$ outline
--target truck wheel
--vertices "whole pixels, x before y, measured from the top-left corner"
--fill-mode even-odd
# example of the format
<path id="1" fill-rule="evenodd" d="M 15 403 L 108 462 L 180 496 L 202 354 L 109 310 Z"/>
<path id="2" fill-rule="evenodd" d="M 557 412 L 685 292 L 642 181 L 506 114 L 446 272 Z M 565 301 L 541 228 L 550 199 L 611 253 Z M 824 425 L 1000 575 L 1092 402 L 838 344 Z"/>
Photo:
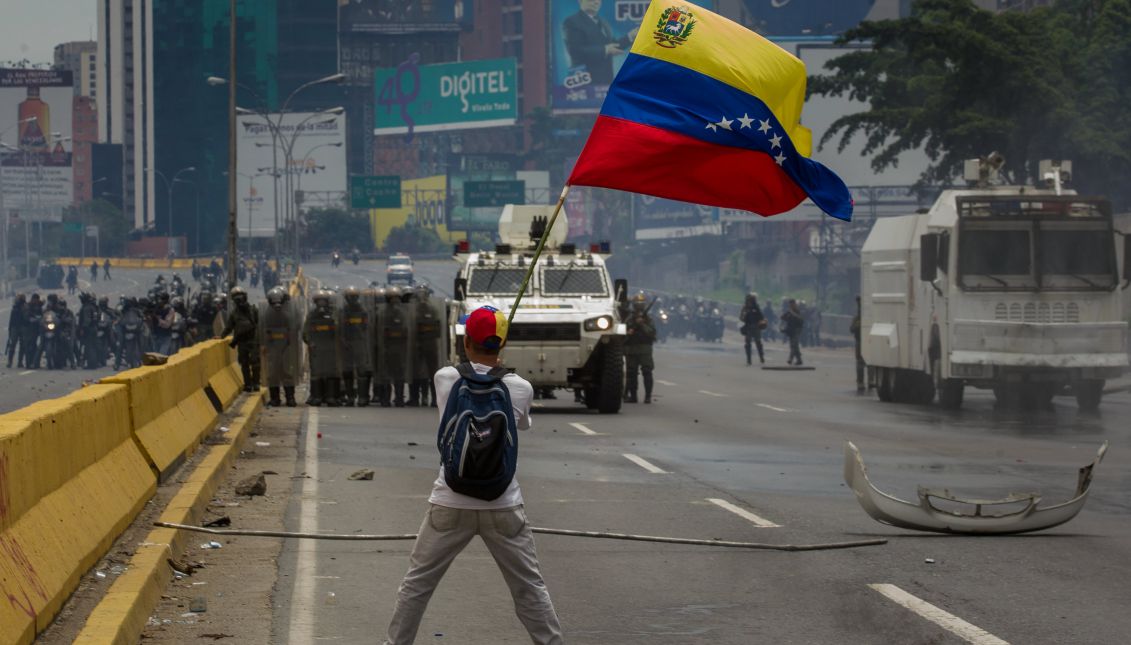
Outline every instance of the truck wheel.
<path id="1" fill-rule="evenodd" d="M 1100 404 L 1102 398 L 1105 381 L 1101 379 L 1097 380 L 1088 380 L 1080 381 L 1073 385 L 1078 406 L 1081 411 L 1092 412 L 1097 410 Z"/>
<path id="2" fill-rule="evenodd" d="M 618 412 L 621 406 L 624 383 L 624 371 L 623 348 L 619 343 L 612 342 L 605 346 L 602 359 L 599 392 L 597 399 L 597 408 L 601 414 L 613 414 Z"/>
<path id="3" fill-rule="evenodd" d="M 890 368 L 878 368 L 878 384 L 876 388 L 878 398 L 883 402 L 893 402 L 893 370 Z"/>
<path id="4" fill-rule="evenodd" d="M 938 392 L 939 404 L 945 409 L 952 410 L 956 410 L 961 408 L 963 402 L 964 390 L 964 382 L 958 379 L 942 379 Z"/>
<path id="5" fill-rule="evenodd" d="M 585 402 L 587 409 L 594 410 L 598 408 L 600 390 L 596 387 L 585 388 L 584 394 L 585 398 Z"/>

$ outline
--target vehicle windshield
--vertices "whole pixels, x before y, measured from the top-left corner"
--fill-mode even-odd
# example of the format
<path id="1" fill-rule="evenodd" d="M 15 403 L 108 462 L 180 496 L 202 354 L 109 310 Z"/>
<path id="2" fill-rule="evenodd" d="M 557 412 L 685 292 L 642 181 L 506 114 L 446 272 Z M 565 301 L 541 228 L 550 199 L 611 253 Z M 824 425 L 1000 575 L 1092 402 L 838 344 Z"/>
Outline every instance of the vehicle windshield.
<path id="1" fill-rule="evenodd" d="M 1114 245 L 1110 228 L 1100 223 L 1086 225 L 1060 221 L 1033 221 L 1022 224 L 1013 221 L 1008 229 L 981 225 L 963 229 L 959 244 L 959 283 L 964 288 L 975 290 L 1022 290 L 1053 289 L 1088 290 L 1113 288 L 1116 283 Z"/>
<path id="2" fill-rule="evenodd" d="M 1112 234 L 1106 230 L 1061 230 L 1051 231 L 1042 226 L 1039 253 L 1041 274 L 1045 285 L 1066 286 L 1082 286 L 1112 288 L 1116 283 L 1114 248 Z"/>
<path id="3" fill-rule="evenodd" d="M 391 266 L 396 265 L 410 265 L 411 267 L 412 262 L 410 257 L 401 255 L 395 255 L 388 258 L 387 265 Z"/>
<path id="4" fill-rule="evenodd" d="M 467 291 L 471 294 L 517 294 L 518 290 L 521 285 L 526 273 L 526 269 L 518 267 L 509 267 L 498 265 L 492 266 L 488 265 L 475 267 L 470 270 Z"/>
<path id="5" fill-rule="evenodd" d="M 546 267 L 542 271 L 542 293 L 546 295 L 583 295 L 608 296 L 606 275 L 603 268 L 586 266 L 582 267 L 572 263 L 565 266 Z"/>

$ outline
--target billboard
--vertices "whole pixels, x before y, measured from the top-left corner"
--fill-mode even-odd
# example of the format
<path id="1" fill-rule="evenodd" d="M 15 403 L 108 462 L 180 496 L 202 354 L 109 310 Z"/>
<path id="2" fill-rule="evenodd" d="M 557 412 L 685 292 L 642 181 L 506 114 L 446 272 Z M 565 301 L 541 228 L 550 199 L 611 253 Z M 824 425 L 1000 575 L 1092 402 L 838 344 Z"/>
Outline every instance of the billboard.
<path id="1" fill-rule="evenodd" d="M 445 242 L 455 242 L 462 234 L 450 232 L 447 224 L 448 196 L 448 177 L 444 174 L 414 179 L 406 179 L 401 181 L 401 206 L 397 208 L 377 208 L 369 210 L 371 234 L 375 246 L 389 252 L 402 250 L 386 248 L 386 241 L 392 229 L 404 226 L 410 222 L 433 231 Z"/>
<path id="2" fill-rule="evenodd" d="M 288 203 L 294 208 L 295 196 L 308 196 L 312 193 L 345 195 L 348 189 L 345 116 L 325 113 L 288 113 L 281 116 L 273 113 L 266 115 L 271 121 L 270 127 L 262 115 L 242 115 L 237 118 L 237 147 L 238 173 L 237 182 L 239 235 L 251 237 L 273 237 L 277 228 L 284 227 Z M 288 164 L 286 153 L 288 147 L 292 153 Z"/>
<path id="3" fill-rule="evenodd" d="M 418 65 L 413 58 L 394 68 L 380 68 L 375 71 L 375 135 L 514 125 L 517 118 L 517 64 L 514 58 L 478 60 L 464 62 Z"/>
<path id="4" fill-rule="evenodd" d="M 0 130 L 4 146 L 0 146 L 0 188 L 3 192 L 4 207 L 19 214 L 24 220 L 43 221 L 61 221 L 63 207 L 73 204 L 72 142 L 73 80 L 71 71 L 28 69 L 0 69 Z"/>
<path id="5" fill-rule="evenodd" d="M 339 0 L 339 31 L 346 32 L 393 35 L 426 32 L 452 32 L 473 27 L 473 0 L 431 0 L 427 2 L 391 2 L 387 0 Z"/>
<path id="6" fill-rule="evenodd" d="M 745 26 L 769 38 L 780 37 L 806 37 L 838 35 L 858 25 L 861 21 L 898 17 L 900 10 L 900 0 L 743 0 L 748 15 Z"/>
<path id="7" fill-rule="evenodd" d="M 641 194 L 633 194 L 633 217 L 636 240 L 674 239 L 704 235 L 720 235 L 719 208 L 675 201 Z"/>
<path id="8" fill-rule="evenodd" d="M 572 0 L 550 0 L 550 40 L 551 106 L 555 113 L 575 113 L 598 112 L 610 84 L 633 40 L 650 3 L 646 0 L 597 2 Z"/>

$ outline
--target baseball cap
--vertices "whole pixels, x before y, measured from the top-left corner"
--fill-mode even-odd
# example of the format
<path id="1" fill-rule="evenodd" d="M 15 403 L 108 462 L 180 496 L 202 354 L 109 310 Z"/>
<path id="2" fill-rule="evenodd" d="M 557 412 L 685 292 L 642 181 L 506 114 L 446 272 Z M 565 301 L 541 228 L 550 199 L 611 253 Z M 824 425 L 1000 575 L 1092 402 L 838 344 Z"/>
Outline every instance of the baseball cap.
<path id="1" fill-rule="evenodd" d="M 473 311 L 463 318 L 462 322 L 465 326 L 465 334 L 476 344 L 489 349 L 499 349 L 506 340 L 508 325 L 507 316 L 492 306 L 483 306 Z"/>

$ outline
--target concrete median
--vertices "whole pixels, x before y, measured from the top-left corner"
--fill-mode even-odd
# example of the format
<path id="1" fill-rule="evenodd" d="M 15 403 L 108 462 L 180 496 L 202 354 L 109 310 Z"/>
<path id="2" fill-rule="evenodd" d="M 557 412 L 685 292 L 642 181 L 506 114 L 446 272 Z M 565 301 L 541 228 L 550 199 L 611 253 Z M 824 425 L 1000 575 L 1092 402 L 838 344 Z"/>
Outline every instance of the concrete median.
<path id="1" fill-rule="evenodd" d="M 195 450 L 216 419 L 221 409 L 233 399 L 238 389 L 238 377 L 233 375 L 230 350 L 223 340 L 211 340 L 182 350 L 171 356 L 166 364 L 161 366 L 136 368 L 104 379 L 100 382 L 125 385 L 128 389 L 131 422 L 142 450 L 161 482 Z M 215 393 L 219 406 L 209 397 L 207 387 Z"/>
<path id="2" fill-rule="evenodd" d="M 182 553 L 191 534 L 173 529 L 157 528 L 152 530 L 135 552 L 125 573 L 116 580 L 107 594 L 94 610 L 74 643 L 87 645 L 136 644 L 149 618 L 173 574 L 167 560 Z M 199 522 L 205 506 L 223 479 L 228 467 L 236 457 L 262 407 L 262 393 L 256 393 L 246 399 L 229 425 L 230 429 L 226 436 L 231 443 L 212 447 L 189 476 L 181 489 L 162 514 L 161 521 L 175 523 L 194 524 Z"/>
<path id="3" fill-rule="evenodd" d="M 9 601 L 0 605 L 0 645 L 29 643 L 53 618 L 85 572 L 106 552 L 116 537 L 128 526 L 155 491 L 155 479 L 132 435 L 127 387 L 116 384 L 89 386 L 63 398 L 40 402 L 0 417 L 0 595 Z"/>

